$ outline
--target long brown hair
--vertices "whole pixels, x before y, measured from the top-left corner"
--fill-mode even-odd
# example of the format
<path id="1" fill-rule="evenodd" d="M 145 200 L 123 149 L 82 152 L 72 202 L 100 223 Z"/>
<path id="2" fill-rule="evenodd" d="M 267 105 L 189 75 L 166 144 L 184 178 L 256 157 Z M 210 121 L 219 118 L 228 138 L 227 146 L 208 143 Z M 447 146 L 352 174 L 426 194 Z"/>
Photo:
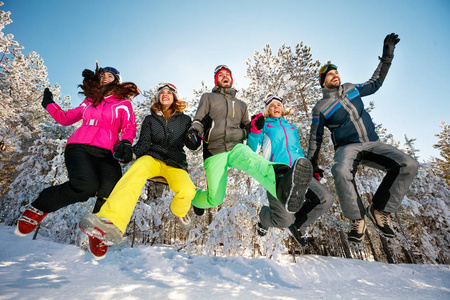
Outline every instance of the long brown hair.
<path id="1" fill-rule="evenodd" d="M 95 72 L 92 76 L 88 76 L 84 78 L 83 83 L 78 86 L 83 90 L 78 94 L 82 94 L 91 99 L 92 99 L 92 105 L 95 107 L 99 105 L 103 101 L 105 97 L 113 94 L 121 96 L 122 98 L 130 100 L 136 96 L 140 94 L 140 90 L 138 89 L 137 85 L 132 82 L 126 82 L 120 83 L 117 79 L 110 83 L 102 86 L 100 82 L 100 77 L 101 73 L 99 69 L 97 63 Z"/>

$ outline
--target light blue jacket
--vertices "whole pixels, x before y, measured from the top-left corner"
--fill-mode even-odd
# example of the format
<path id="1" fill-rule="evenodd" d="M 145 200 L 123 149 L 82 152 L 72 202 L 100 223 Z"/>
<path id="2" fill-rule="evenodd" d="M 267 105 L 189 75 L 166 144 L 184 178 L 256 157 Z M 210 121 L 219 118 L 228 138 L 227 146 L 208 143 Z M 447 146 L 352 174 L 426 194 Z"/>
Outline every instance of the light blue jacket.
<path id="1" fill-rule="evenodd" d="M 305 155 L 300 144 L 297 128 L 294 124 L 290 123 L 284 118 L 266 118 L 265 124 L 259 135 L 250 131 L 248 138 L 247 144 L 253 151 L 257 152 L 260 147 L 265 158 L 272 162 L 282 163 L 291 166 L 299 157 L 305 157 Z"/>

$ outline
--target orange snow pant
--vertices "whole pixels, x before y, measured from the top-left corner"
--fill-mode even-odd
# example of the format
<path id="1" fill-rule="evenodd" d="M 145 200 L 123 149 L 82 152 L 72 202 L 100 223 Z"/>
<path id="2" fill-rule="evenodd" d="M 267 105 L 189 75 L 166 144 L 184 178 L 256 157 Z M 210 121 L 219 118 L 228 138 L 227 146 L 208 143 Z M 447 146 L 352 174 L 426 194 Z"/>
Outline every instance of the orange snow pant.
<path id="1" fill-rule="evenodd" d="M 164 177 L 168 183 L 169 187 L 175 194 L 170 206 L 172 213 L 179 217 L 184 217 L 190 209 L 191 201 L 195 195 L 196 191 L 195 187 L 186 171 L 182 169 L 169 166 L 163 162 L 148 155 L 138 158 L 116 185 L 105 203 L 96 215 L 100 217 L 104 217 L 108 219 L 123 233 L 124 233 L 133 213 L 136 204 L 143 188 L 147 180 L 157 177 Z"/>

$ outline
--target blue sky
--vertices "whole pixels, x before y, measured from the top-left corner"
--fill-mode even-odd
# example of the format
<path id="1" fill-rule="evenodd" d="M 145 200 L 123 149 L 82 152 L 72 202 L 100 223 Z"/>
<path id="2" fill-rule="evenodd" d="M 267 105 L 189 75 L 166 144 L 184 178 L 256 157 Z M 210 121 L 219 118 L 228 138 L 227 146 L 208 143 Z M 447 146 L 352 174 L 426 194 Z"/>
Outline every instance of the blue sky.
<path id="1" fill-rule="evenodd" d="M 310 46 L 314 59 L 324 62 L 330 59 L 338 66 L 343 82 L 361 83 L 369 79 L 378 63 L 377 57 L 381 55 L 383 38 L 390 32 L 398 33 L 401 40 L 397 47 L 393 64 L 382 88 L 375 94 L 365 99 L 366 103 L 375 101 L 375 109 L 371 114 L 376 123 L 381 123 L 403 143 L 403 134 L 415 139 L 421 161 L 440 154 L 431 146 L 438 141 L 434 135 L 440 132 L 440 120 L 450 124 L 448 95 L 446 91 L 447 75 L 450 65 L 448 54 L 450 47 L 450 1 L 391 1 L 291 1 L 287 0 L 229 1 L 198 0 L 184 1 L 124 1 L 112 0 L 108 1 L 6 0 L 0 9 L 10 11 L 13 23 L 5 27 L 4 32 L 14 34 L 16 40 L 25 48 L 22 52 L 36 51 L 44 60 L 52 84 L 58 82 L 62 87 L 62 93 L 71 95 L 74 105 L 82 101 L 76 87 L 81 81 L 81 71 L 85 68 L 94 68 L 96 59 L 103 66 L 113 66 L 120 70 L 124 81 L 133 81 L 143 90 L 148 90 L 161 81 L 172 81 L 179 89 L 181 96 L 192 98 L 192 89 L 199 89 L 203 80 L 209 87 L 213 86 L 213 69 L 219 64 L 226 63 L 232 70 L 236 88 L 247 86 L 245 61 L 268 43 L 274 52 L 284 43 L 292 47 L 301 42 Z"/>

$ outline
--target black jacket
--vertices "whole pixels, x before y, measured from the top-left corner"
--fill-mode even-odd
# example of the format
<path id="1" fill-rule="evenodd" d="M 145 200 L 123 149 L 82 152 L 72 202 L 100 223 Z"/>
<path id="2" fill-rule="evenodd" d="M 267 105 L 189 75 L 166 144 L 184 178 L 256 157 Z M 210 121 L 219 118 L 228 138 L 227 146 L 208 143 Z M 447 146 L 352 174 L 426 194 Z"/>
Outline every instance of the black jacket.
<path id="1" fill-rule="evenodd" d="M 183 113 L 177 111 L 166 121 L 162 113 L 151 110 L 151 114 L 145 117 L 141 129 L 139 140 L 133 147 L 133 151 L 138 158 L 144 155 L 149 155 L 164 162 L 170 166 L 187 170 L 187 164 L 185 151 L 183 149 L 187 132 L 191 124 L 191 118 Z"/>

